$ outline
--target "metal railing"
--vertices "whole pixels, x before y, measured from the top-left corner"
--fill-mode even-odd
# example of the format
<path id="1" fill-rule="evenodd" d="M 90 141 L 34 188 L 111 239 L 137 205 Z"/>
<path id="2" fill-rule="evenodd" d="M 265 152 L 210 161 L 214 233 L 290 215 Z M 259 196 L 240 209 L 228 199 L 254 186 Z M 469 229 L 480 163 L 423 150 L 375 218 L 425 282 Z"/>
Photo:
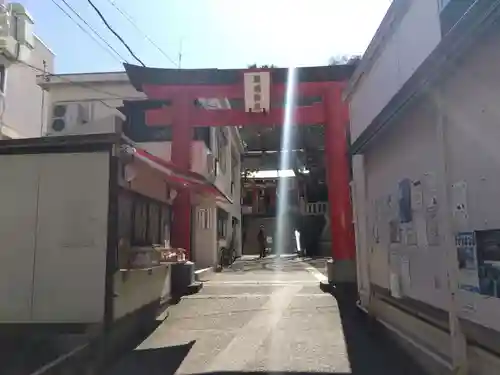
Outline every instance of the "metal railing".
<path id="1" fill-rule="evenodd" d="M 328 209 L 328 202 L 315 202 L 313 203 L 307 203 L 301 204 L 301 214 L 304 215 L 323 215 L 327 213 Z"/>

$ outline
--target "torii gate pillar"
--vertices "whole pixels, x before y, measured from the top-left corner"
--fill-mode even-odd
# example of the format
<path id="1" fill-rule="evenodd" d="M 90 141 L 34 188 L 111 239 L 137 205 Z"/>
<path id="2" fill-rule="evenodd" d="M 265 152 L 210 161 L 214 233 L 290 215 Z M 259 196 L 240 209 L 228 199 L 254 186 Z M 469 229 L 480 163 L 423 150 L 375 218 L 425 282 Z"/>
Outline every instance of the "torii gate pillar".
<path id="1" fill-rule="evenodd" d="M 328 282 L 333 283 L 352 283 L 356 281 L 355 245 L 353 219 L 350 191 L 350 177 L 347 129 L 348 123 L 348 110 L 342 99 L 341 86 L 328 85 L 324 94 L 323 99 L 325 110 L 325 159 L 329 206 L 329 216 L 332 241 L 332 261 L 327 262 L 328 274 Z"/>
<path id="2" fill-rule="evenodd" d="M 193 131 L 189 116 L 191 108 L 190 98 L 185 94 L 181 93 L 172 104 L 174 121 L 172 125 L 171 161 L 176 165 L 185 170 L 189 171 L 191 167 L 191 149 L 194 129 Z M 172 238 L 171 236 L 172 245 L 177 248 L 182 248 L 186 250 L 187 259 L 190 259 L 191 253 L 191 196 L 189 190 L 180 190 L 173 205 Z"/>

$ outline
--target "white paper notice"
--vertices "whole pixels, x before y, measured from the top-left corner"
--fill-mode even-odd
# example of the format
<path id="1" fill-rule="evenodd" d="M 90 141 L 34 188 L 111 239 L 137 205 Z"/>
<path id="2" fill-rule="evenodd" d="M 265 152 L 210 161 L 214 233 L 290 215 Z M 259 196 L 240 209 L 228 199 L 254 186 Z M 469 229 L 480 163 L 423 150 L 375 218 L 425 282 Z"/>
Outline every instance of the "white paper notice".
<path id="1" fill-rule="evenodd" d="M 411 198 L 411 202 L 412 210 L 416 211 L 420 211 L 422 209 L 423 203 L 423 187 L 421 181 L 414 181 L 412 185 Z"/>
<path id="2" fill-rule="evenodd" d="M 391 272 L 390 275 L 390 286 L 391 296 L 395 298 L 401 298 L 401 295 L 399 275 L 393 272 Z"/>
<path id="3" fill-rule="evenodd" d="M 401 277 L 404 283 L 404 284 L 409 286 L 411 283 L 410 263 L 409 259 L 405 257 L 401 257 Z"/>

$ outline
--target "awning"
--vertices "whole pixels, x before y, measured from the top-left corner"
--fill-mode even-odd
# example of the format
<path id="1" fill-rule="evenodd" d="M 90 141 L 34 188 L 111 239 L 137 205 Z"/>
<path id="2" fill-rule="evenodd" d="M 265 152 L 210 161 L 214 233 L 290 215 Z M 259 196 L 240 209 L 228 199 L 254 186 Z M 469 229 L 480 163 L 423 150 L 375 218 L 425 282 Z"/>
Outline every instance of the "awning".
<path id="1" fill-rule="evenodd" d="M 172 163 L 173 162 L 166 161 L 140 148 L 124 145 L 121 151 L 131 156 L 135 159 L 162 173 L 166 182 L 175 189 L 180 190 L 188 190 L 195 194 L 205 196 L 213 196 L 218 200 L 224 202 L 232 203 L 232 200 L 228 197 L 213 184 L 200 174 L 191 171 L 187 171 Z"/>

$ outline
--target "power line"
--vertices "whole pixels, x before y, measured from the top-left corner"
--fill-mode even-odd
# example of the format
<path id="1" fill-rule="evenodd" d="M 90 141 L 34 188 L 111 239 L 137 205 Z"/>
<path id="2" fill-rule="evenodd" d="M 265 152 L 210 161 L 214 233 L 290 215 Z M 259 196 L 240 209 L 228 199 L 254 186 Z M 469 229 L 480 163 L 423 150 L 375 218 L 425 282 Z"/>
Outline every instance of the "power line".
<path id="1" fill-rule="evenodd" d="M 124 10 L 119 7 L 114 0 L 107 0 L 133 27 L 148 41 L 165 57 L 174 65 L 180 68 L 180 64 L 176 63 L 158 44 L 141 29 L 130 15 Z"/>
<path id="2" fill-rule="evenodd" d="M 121 61 L 127 61 L 127 59 L 122 56 L 113 46 L 96 31 L 72 6 L 65 0 L 60 0 L 85 24 L 102 42 L 103 42 L 117 55 L 123 60 Z"/>
<path id="3" fill-rule="evenodd" d="M 51 0 L 53 4 L 54 4 L 70 19 L 86 34 L 94 40 L 97 44 L 98 45 L 111 56 L 115 59 L 121 63 L 122 63 L 122 60 L 121 60 L 109 49 L 105 46 L 100 43 L 98 39 L 86 29 L 69 13 L 58 3 L 54 0 Z M 116 51 L 115 52 L 119 57 L 121 57 Z M 112 47 L 110 49 L 114 50 Z M 107 42 L 104 43 L 108 44 Z"/>
<path id="4" fill-rule="evenodd" d="M 141 59 L 138 58 L 129 46 L 124 40 L 110 25 L 99 9 L 95 5 L 92 0 L 87 0 L 87 1 L 99 16 L 108 29 L 116 36 L 127 49 L 132 56 L 143 66 L 145 67 L 146 66 Z"/>

